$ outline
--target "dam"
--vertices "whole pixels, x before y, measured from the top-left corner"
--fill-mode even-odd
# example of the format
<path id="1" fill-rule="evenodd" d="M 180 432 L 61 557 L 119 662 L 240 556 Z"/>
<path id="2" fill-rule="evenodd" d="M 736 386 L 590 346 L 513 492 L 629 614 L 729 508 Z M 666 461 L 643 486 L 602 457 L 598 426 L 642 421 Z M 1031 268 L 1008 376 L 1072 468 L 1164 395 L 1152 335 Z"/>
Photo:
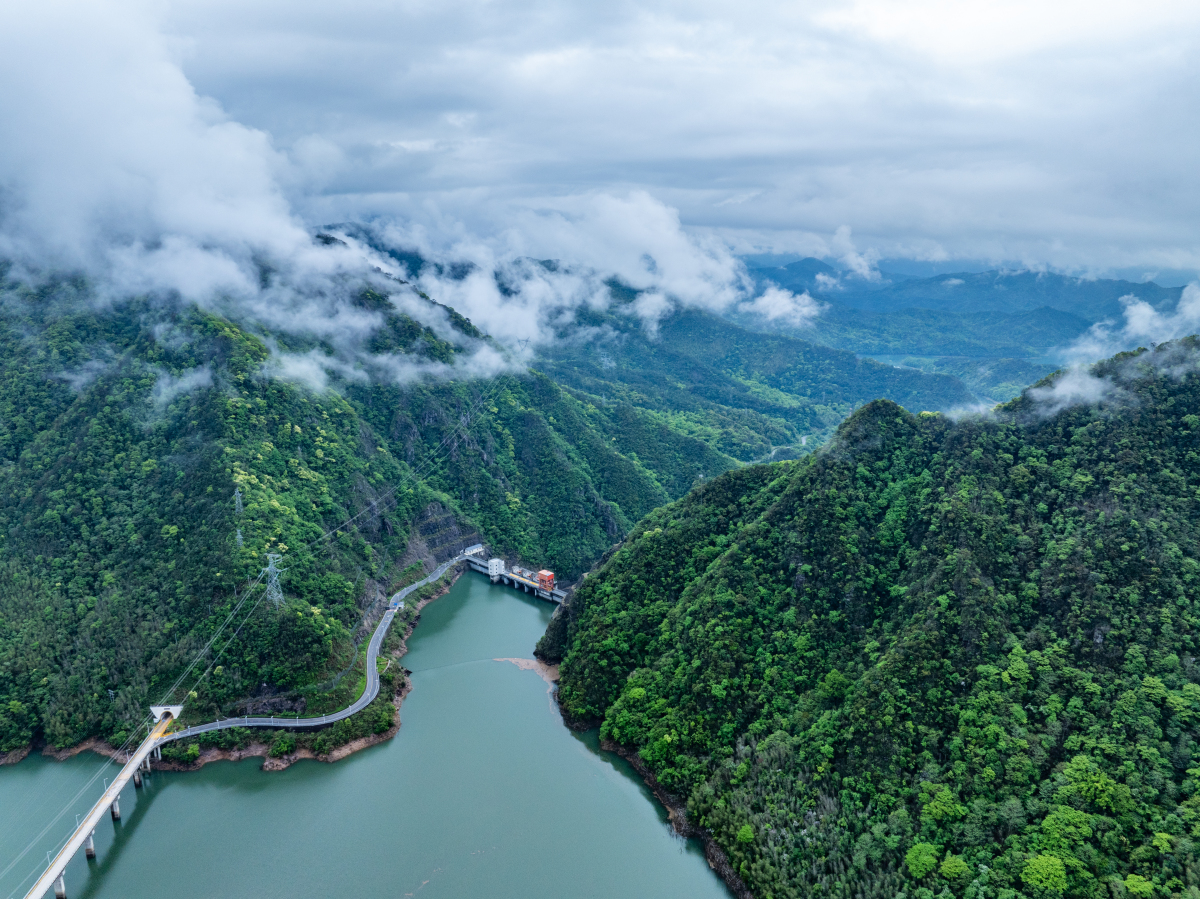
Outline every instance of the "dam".
<path id="1" fill-rule="evenodd" d="M 546 570 L 535 572 L 515 566 L 510 569 L 506 567 L 505 560 L 497 558 L 484 559 L 484 546 L 478 544 L 463 550 L 462 557 L 473 570 L 487 575 L 493 584 L 503 584 L 533 595 L 558 605 L 565 600 L 569 593 L 556 585 L 554 573 Z"/>

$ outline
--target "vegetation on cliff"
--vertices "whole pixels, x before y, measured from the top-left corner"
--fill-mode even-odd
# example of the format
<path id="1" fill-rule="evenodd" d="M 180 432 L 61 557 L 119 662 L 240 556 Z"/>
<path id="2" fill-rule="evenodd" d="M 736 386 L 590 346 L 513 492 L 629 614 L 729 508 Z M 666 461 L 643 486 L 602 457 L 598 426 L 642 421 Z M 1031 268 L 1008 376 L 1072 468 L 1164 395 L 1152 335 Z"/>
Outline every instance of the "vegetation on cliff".
<path id="1" fill-rule="evenodd" d="M 177 695 L 194 721 L 256 708 L 329 710 L 354 684 L 348 668 L 386 593 L 408 577 L 421 525 L 434 510 L 465 534 L 477 534 L 507 558 L 554 570 L 568 581 L 585 571 L 642 517 L 747 456 L 724 430 L 637 395 L 571 388 L 539 371 L 456 381 L 457 363 L 491 343 L 469 321 L 398 282 L 349 294 L 343 310 L 365 334 L 351 359 L 337 339 L 240 320 L 232 306 L 224 314 L 162 299 L 101 300 L 83 279 L 59 278 L 34 284 L 8 278 L 0 297 L 0 753 L 41 738 L 61 747 L 97 734 L 119 743 L 225 621 L 272 552 L 283 556 L 285 604 L 248 605 L 198 673 L 212 670 L 191 696 L 186 683 Z M 770 448 L 779 422 L 760 414 L 750 443 Z M 304 381 L 322 358 L 337 358 L 325 390 Z M 843 390 L 845 410 L 873 397 L 874 381 Z M 806 389 L 805 370 L 796 370 L 771 402 L 799 403 L 781 391 Z M 911 372 L 900 381 L 925 384 L 929 376 Z M 689 374 L 680 362 L 670 375 L 678 382 Z M 404 294 L 395 304 L 382 291 Z"/>
<path id="2" fill-rule="evenodd" d="M 1198 545 L 1200 534 L 1200 388 L 1194 338 L 1099 364 L 1084 385 L 1102 403 L 1056 408 L 1085 392 L 1064 383 L 1042 385 L 984 420 L 955 421 L 877 401 L 855 413 L 820 456 L 730 472 L 647 517 L 603 567 L 589 577 L 539 648 L 548 657 L 564 656 L 560 697 L 569 716 L 602 722 L 602 734 L 637 751 L 660 782 L 687 799 L 691 816 L 712 833 L 756 897 L 1103 897 L 1200 896 L 1200 776 L 1195 743 L 1200 711 Z"/>

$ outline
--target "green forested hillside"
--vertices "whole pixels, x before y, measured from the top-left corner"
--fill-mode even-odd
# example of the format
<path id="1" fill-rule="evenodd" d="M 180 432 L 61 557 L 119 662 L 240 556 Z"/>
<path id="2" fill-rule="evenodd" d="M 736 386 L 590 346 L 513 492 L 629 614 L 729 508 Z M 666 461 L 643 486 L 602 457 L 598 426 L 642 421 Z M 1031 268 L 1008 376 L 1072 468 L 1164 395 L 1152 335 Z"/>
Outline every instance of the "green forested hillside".
<path id="1" fill-rule="evenodd" d="M 630 406 L 648 411 L 675 430 L 694 435 L 721 452 L 744 462 L 767 458 L 781 449 L 798 452 L 816 445 L 853 409 L 880 396 L 920 409 L 944 410 L 971 404 L 975 398 L 957 377 L 890 366 L 793 337 L 756 333 L 704 312 L 684 311 L 665 318 L 654 335 L 647 334 L 639 321 L 592 313 L 581 313 L 579 324 L 590 337 L 586 342 L 567 338 L 544 350 L 539 365 L 557 381 L 580 393 L 600 408 Z"/>
<path id="2" fill-rule="evenodd" d="M 1200 594 L 1200 392 L 1195 339 L 1104 362 L 1094 373 L 1108 382 L 1109 403 L 1058 411 L 1025 395 L 986 420 L 953 421 L 879 401 L 855 413 L 818 457 L 732 471 L 646 518 L 552 624 L 540 648 L 549 657 L 563 655 L 561 705 L 575 719 L 602 721 L 602 735 L 637 751 L 662 784 L 686 799 L 691 817 L 711 832 L 755 896 L 766 897 L 1163 897 L 1200 895 L 1200 759 L 1194 759 L 1200 710 Z"/>
<path id="3" fill-rule="evenodd" d="M 375 321 L 356 376 L 338 377 L 355 360 L 340 356 L 328 389 L 317 391 L 284 376 L 273 353 L 334 355 L 344 350 L 310 334 L 281 332 L 167 301 L 99 302 L 87 281 L 67 278 L 36 284 L 5 282 L 0 315 L 0 753 L 41 738 L 62 747 L 94 734 L 120 740 L 222 623 L 272 551 L 283 556 L 285 607 L 259 607 L 186 707 L 196 721 L 235 711 L 250 699 L 321 708 L 335 699 L 318 688 L 355 663 L 354 647 L 382 597 L 413 563 L 427 526 L 481 537 L 509 560 L 551 568 L 568 581 L 584 572 L 644 515 L 746 459 L 745 442 L 712 423 L 745 417 L 753 445 L 768 452 L 797 439 L 784 418 L 747 410 L 745 396 L 767 409 L 802 407 L 816 370 L 785 366 L 787 392 L 754 381 L 729 408 L 711 402 L 694 418 L 657 393 L 594 394 L 559 382 L 585 383 L 560 359 L 551 375 L 531 370 L 479 381 L 420 378 L 403 383 L 369 373 L 372 358 L 426 365 L 451 364 L 489 339 L 458 314 L 413 295 L 449 324 L 437 333 L 396 310 L 383 294 L 366 288 L 352 299 L 358 319 Z M 842 357 L 875 377 L 838 390 L 845 411 L 887 389 L 890 369 Z M 962 390 L 957 381 L 907 373 L 897 383 Z M 689 362 L 672 373 L 674 398 L 689 397 Z M 722 369 L 723 385 L 739 383 Z"/>
<path id="4" fill-rule="evenodd" d="M 324 679 L 353 659 L 352 638 L 378 596 L 399 573 L 413 525 L 428 505 L 441 504 L 511 557 L 551 567 L 569 579 L 584 570 L 646 512 L 686 491 L 702 473 L 717 473 L 737 464 L 694 438 L 671 431 L 631 408 L 616 416 L 582 404 L 540 375 L 395 388 L 354 384 L 317 393 L 269 375 L 265 343 L 232 322 L 193 309 L 131 304 L 85 312 L 86 284 L 61 283 L 9 292 L 0 335 L 0 753 L 40 735 L 61 746 L 95 733 L 119 739 L 225 618 L 270 551 L 283 555 L 288 606 L 256 613 L 188 709 L 193 718 L 225 712 L 264 685 L 271 694 L 287 694 Z M 461 350 L 409 319 L 389 312 L 375 340 L 418 359 L 447 361 Z M 377 308 L 382 297 L 365 293 L 361 304 Z M 233 491 L 241 489 L 244 511 L 238 516 Z M 350 517 L 352 525 L 326 535 Z M 474 329 L 463 322 L 464 343 Z"/>

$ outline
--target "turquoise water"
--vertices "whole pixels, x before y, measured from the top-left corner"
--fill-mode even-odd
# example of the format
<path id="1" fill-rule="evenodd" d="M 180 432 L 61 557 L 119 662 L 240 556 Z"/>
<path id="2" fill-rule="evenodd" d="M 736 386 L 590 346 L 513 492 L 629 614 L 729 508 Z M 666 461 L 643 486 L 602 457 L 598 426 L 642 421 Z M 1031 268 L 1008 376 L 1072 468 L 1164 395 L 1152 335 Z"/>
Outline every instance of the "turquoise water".
<path id="1" fill-rule="evenodd" d="M 708 868 L 699 844 L 675 837 L 651 794 L 624 760 L 599 750 L 595 736 L 566 730 L 539 675 L 493 658 L 530 656 L 553 607 L 468 573 L 444 596 L 425 608 L 403 664 L 413 671 L 413 688 L 401 710 L 402 725 L 398 737 L 332 765 L 303 760 L 282 772 L 262 773 L 259 759 L 209 764 L 196 773 L 154 773 L 143 790 L 125 789 L 120 824 L 104 819 L 96 832 L 97 862 L 74 858 L 66 874 L 68 897 L 205 899 L 368 896 L 467 899 L 471 897 L 654 897 L 658 899 L 728 899 L 729 892 Z M 35 757 L 0 769 L 0 869 L 7 865 L 103 763 L 89 752 L 62 764 Z M 99 781 L 0 882 L 0 897 L 23 896 L 46 852 L 60 843 L 103 787 Z"/>

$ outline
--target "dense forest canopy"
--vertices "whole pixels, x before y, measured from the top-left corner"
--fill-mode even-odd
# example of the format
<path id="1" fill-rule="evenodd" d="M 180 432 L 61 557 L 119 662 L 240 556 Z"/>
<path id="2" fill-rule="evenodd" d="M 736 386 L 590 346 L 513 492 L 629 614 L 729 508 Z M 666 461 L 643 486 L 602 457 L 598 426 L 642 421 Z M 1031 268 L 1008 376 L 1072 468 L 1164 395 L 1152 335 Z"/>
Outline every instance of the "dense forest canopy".
<path id="1" fill-rule="evenodd" d="M 789 336 L 758 333 L 738 327 L 708 312 L 683 311 L 665 319 L 650 336 L 637 320 L 593 313 L 580 314 L 578 323 L 589 337 L 586 341 L 567 336 L 543 350 L 536 364 L 560 383 L 587 396 L 600 406 L 619 401 L 649 411 L 676 429 L 694 435 L 741 462 L 761 461 L 781 452 L 795 454 L 824 440 L 849 413 L 870 399 L 885 397 L 917 409 L 948 410 L 971 405 L 976 399 L 957 377 L 892 366 Z"/>
<path id="2" fill-rule="evenodd" d="M 602 735 L 635 751 L 663 785 L 686 799 L 691 816 L 714 835 L 753 894 L 762 897 L 1137 897 L 1200 896 L 1200 779 L 1195 740 L 1200 711 L 1200 598 L 1200 385 L 1195 338 L 1100 363 L 1088 377 L 1095 405 L 1069 405 L 1065 383 L 1043 384 L 986 418 L 956 421 L 878 401 L 856 412 L 816 457 L 732 471 L 646 518 L 552 623 L 539 651 L 562 662 L 561 701 L 569 716 L 602 723 Z"/>
<path id="3" fill-rule="evenodd" d="M 817 347 L 813 354 L 834 376 L 798 358 L 768 385 L 752 366 L 731 360 L 704 368 L 712 396 L 686 408 L 673 405 L 701 365 L 696 355 L 670 355 L 632 328 L 620 342 L 635 354 L 599 376 L 560 357 L 549 373 L 516 367 L 498 377 L 393 379 L 363 370 L 317 391 L 280 373 L 277 353 L 334 355 L 339 349 L 317 335 L 284 332 L 166 299 L 100 300 L 84 278 L 58 278 L 32 284 L 9 277 L 0 303 L 0 753 L 42 738 L 63 747 L 95 734 L 119 741 L 229 615 L 271 551 L 283 555 L 285 606 L 259 607 L 186 708 L 195 721 L 232 713 L 261 692 L 319 706 L 332 698 L 311 691 L 343 674 L 384 595 L 421 561 L 422 529 L 436 515 L 508 558 L 576 579 L 646 514 L 749 458 L 801 450 L 802 433 L 825 434 L 840 416 L 892 387 L 951 400 L 966 394 L 958 381 L 891 369 Z M 348 301 L 357 317 L 377 322 L 362 349 L 371 356 L 455 372 L 454 363 L 489 339 L 462 317 L 399 282 L 402 304 L 366 286 Z M 816 391 L 836 391 L 838 408 L 813 411 Z M 639 359 L 660 359 L 644 390 Z M 858 370 L 872 377 L 845 384 L 837 372 Z M 398 309 L 446 323 L 436 331 Z"/>

